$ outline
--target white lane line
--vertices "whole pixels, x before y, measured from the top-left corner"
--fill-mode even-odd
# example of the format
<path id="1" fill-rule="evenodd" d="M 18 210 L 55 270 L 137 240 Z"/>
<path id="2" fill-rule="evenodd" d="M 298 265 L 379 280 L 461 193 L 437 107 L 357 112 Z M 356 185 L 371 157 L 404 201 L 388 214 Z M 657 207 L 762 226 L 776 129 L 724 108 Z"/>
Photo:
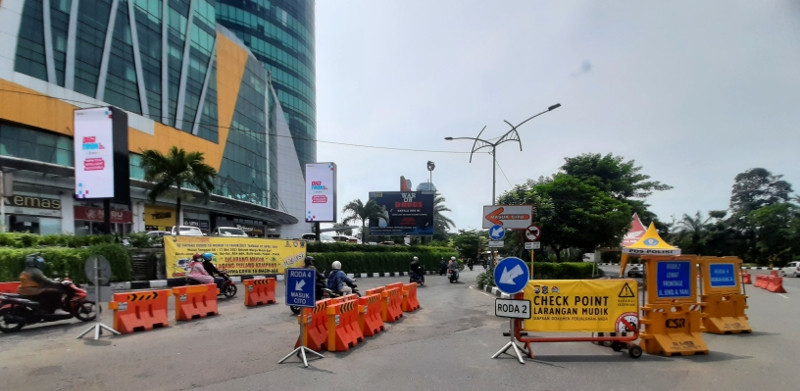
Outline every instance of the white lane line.
<path id="1" fill-rule="evenodd" d="M 786 299 L 789 299 L 789 297 L 785 295 L 779 293 L 778 295 Z"/>

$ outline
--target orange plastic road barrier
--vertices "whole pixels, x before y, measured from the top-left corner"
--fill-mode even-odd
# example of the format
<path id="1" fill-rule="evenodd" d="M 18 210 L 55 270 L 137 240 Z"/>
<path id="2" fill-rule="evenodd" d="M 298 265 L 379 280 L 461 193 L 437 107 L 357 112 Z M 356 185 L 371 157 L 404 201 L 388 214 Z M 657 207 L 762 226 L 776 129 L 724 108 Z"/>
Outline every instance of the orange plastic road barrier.
<path id="1" fill-rule="evenodd" d="M 402 293 L 401 288 L 396 287 L 391 289 L 386 288 L 381 294 L 382 296 L 382 305 L 381 310 L 382 320 L 385 322 L 395 322 L 403 316 L 401 305 L 402 305 Z"/>
<path id="2" fill-rule="evenodd" d="M 113 323 L 113 328 L 123 334 L 132 333 L 136 331 L 144 331 L 159 327 L 169 327 L 168 314 L 168 299 L 170 295 L 170 290 L 156 290 L 154 291 L 144 291 L 121 293 L 113 293 L 113 299 L 109 304 L 109 309 L 114 310 Z"/>
<path id="3" fill-rule="evenodd" d="M 756 281 L 754 285 L 755 286 L 761 288 L 765 288 L 766 286 L 766 280 L 767 276 L 761 275 L 756 275 Z"/>
<path id="4" fill-rule="evenodd" d="M 783 279 L 782 277 L 772 276 L 768 276 L 767 284 L 764 288 L 770 292 L 779 293 L 785 293 L 787 292 L 784 288 L 782 283 Z"/>
<path id="5" fill-rule="evenodd" d="M 748 307 L 746 303 L 746 295 L 739 293 L 723 294 L 725 293 L 713 293 L 700 296 L 702 300 L 705 304 L 702 305 L 702 312 L 706 315 L 703 319 L 703 324 L 706 332 L 717 334 L 749 333 L 753 331 L 744 310 Z"/>
<path id="6" fill-rule="evenodd" d="M 327 351 L 345 351 L 363 341 L 364 337 L 358 324 L 359 316 L 358 305 L 357 301 L 349 301 L 328 306 L 326 310 L 328 321 L 328 332 Z"/>
<path id="7" fill-rule="evenodd" d="M 369 289 L 365 291 L 365 296 L 368 296 L 376 294 L 380 295 L 384 290 L 386 288 L 382 287 L 379 287 L 375 288 Z"/>
<path id="8" fill-rule="evenodd" d="M 708 354 L 709 351 L 701 333 L 703 313 L 698 310 L 690 310 L 690 308 L 701 309 L 705 303 L 685 304 L 654 304 L 641 307 L 642 313 L 640 321 L 644 328 L 640 335 L 642 348 L 646 353 L 666 356 L 681 355 Z"/>
<path id="9" fill-rule="evenodd" d="M 778 271 L 776 270 L 771 270 L 770 272 L 770 276 L 777 277 L 778 277 Z"/>
<path id="10" fill-rule="evenodd" d="M 749 274 L 746 270 L 743 270 L 742 273 L 742 280 L 743 284 L 752 284 L 752 280 L 750 272 Z"/>
<path id="11" fill-rule="evenodd" d="M 16 281 L 14 282 L 0 282 L 0 293 L 17 293 L 17 291 L 21 283 L 22 282 Z"/>
<path id="12" fill-rule="evenodd" d="M 359 325 L 362 331 L 365 336 L 372 336 L 384 330 L 385 326 L 381 316 L 381 295 L 378 293 L 359 298 Z"/>
<path id="13" fill-rule="evenodd" d="M 206 317 L 212 315 L 218 315 L 217 294 L 217 288 L 215 283 L 208 284 L 184 286 L 172 288 L 172 293 L 175 299 L 176 321 L 184 321 L 193 319 Z"/>
<path id="14" fill-rule="evenodd" d="M 275 278 L 267 278 L 263 279 L 253 279 L 243 280 L 242 282 L 245 287 L 245 306 L 249 307 L 268 304 L 272 303 L 276 303 L 275 292 L 276 286 L 276 282 Z"/>
<path id="15" fill-rule="evenodd" d="M 411 312 L 421 307 L 419 303 L 416 296 L 417 288 L 417 283 L 412 283 L 408 284 L 403 284 L 403 299 L 401 304 L 401 308 L 403 312 Z"/>
<path id="16" fill-rule="evenodd" d="M 298 324 L 302 325 L 304 321 L 307 326 L 305 329 L 306 335 L 300 335 L 295 345 L 295 348 L 300 346 L 302 340 L 305 336 L 305 346 L 315 351 L 323 350 L 327 344 L 328 335 L 327 314 L 326 309 L 332 302 L 328 299 L 317 301 L 314 308 L 302 308 L 302 312 L 298 317 Z"/>

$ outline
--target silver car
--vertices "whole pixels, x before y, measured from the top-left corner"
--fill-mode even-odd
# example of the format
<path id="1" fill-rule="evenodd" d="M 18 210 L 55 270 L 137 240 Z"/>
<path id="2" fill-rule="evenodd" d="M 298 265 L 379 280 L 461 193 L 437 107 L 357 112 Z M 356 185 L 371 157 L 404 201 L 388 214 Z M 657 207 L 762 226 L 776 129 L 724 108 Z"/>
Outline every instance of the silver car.
<path id="1" fill-rule="evenodd" d="M 800 261 L 792 261 L 782 268 L 780 274 L 785 277 L 790 277 L 788 276 L 796 277 L 800 277 Z"/>

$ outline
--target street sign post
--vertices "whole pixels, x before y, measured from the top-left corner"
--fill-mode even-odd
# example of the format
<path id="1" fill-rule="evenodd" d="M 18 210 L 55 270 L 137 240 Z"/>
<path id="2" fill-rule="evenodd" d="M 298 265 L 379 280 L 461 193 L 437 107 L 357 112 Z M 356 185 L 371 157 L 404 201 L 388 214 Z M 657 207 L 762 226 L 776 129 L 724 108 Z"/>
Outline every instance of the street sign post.
<path id="1" fill-rule="evenodd" d="M 508 257 L 499 262 L 495 269 L 494 274 L 495 285 L 503 292 L 512 295 L 522 291 L 528 282 L 529 272 L 527 265 L 524 261 L 519 258 L 513 257 Z"/>
<path id="2" fill-rule="evenodd" d="M 531 319 L 531 304 L 530 300 L 521 300 L 495 299 L 495 315 L 498 317 L 525 319 Z"/>
<path id="3" fill-rule="evenodd" d="M 291 306 L 314 308 L 316 304 L 315 299 L 315 286 L 316 270 L 307 268 L 286 268 L 286 305 Z M 300 337 L 301 342 L 299 346 L 281 359 L 278 363 L 282 363 L 295 354 L 302 359 L 304 367 L 308 368 L 308 363 L 307 352 L 319 358 L 323 358 L 323 355 L 305 346 L 306 337 Z M 300 335 L 305 336 L 305 328 L 310 321 L 310 317 L 303 312 L 300 316 Z"/>
<path id="4" fill-rule="evenodd" d="M 525 237 L 527 241 L 538 241 L 541 236 L 541 229 L 539 226 L 535 225 L 531 225 L 526 228 L 525 233 Z"/>
<path id="5" fill-rule="evenodd" d="M 500 225 L 505 229 L 524 229 L 532 224 L 533 216 L 533 205 L 508 205 L 498 206 L 483 206 L 483 215 L 482 228 L 490 228 L 496 225 Z"/>
<path id="6" fill-rule="evenodd" d="M 505 235 L 505 230 L 503 226 L 502 225 L 498 225 L 496 224 L 490 228 L 489 233 L 490 239 L 495 241 L 499 241 L 503 239 Z"/>
<path id="7" fill-rule="evenodd" d="M 524 244 L 524 248 L 527 250 L 533 250 L 540 249 L 541 247 L 541 242 L 525 242 Z"/>

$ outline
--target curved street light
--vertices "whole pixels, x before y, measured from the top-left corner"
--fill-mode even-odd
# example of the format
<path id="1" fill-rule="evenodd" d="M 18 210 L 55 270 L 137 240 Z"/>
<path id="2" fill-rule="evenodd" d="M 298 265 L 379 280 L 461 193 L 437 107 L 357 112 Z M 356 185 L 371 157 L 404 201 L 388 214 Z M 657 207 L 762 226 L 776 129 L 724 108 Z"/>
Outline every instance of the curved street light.
<path id="1" fill-rule="evenodd" d="M 477 137 L 445 137 L 444 139 L 449 141 L 456 140 L 473 140 L 473 146 L 470 154 L 470 158 L 469 162 L 471 163 L 473 154 L 477 151 L 484 148 L 490 147 L 493 158 L 492 181 L 492 200 L 490 205 L 494 205 L 495 201 L 496 169 L 496 147 L 501 144 L 510 141 L 515 141 L 519 143 L 520 151 L 522 151 L 522 146 L 520 137 L 517 131 L 517 128 L 529 121 L 541 115 L 561 107 L 560 102 L 550 106 L 546 110 L 526 119 L 515 126 L 506 120 L 503 120 L 512 128 L 504 134 L 495 142 L 491 142 L 480 137 L 483 132 L 486 128 L 486 126 L 480 131 Z"/>

